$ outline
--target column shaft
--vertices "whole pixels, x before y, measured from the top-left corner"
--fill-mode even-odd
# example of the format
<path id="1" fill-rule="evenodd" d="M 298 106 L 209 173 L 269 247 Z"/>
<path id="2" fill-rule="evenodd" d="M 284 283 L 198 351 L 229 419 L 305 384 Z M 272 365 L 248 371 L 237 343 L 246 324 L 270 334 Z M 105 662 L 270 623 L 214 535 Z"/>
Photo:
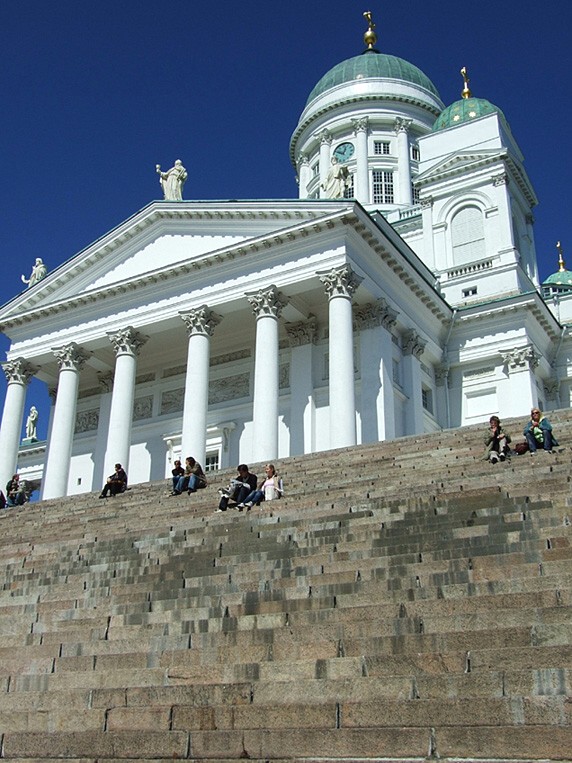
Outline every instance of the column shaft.
<path id="1" fill-rule="evenodd" d="M 0 430 L 0 487 L 3 491 L 5 485 L 16 469 L 22 428 L 27 386 L 32 374 L 32 368 L 24 359 L 20 358 L 14 361 L 6 362 L 3 366 L 8 382 Z"/>
<path id="2" fill-rule="evenodd" d="M 130 326 L 108 337 L 116 349 L 116 359 L 106 451 L 104 462 L 104 477 L 114 472 L 114 463 L 121 463 L 124 469 L 128 474 L 137 365 L 137 355 L 147 338 L 138 333 Z"/>
<path id="3" fill-rule="evenodd" d="M 57 392 L 42 488 L 42 499 L 55 498 L 65 496 L 67 491 L 76 415 L 77 399 L 80 371 L 86 359 L 86 354 L 74 342 L 69 345 L 55 352 L 60 366 Z"/>
<path id="4" fill-rule="evenodd" d="M 278 319 L 287 299 L 272 285 L 266 290 L 247 295 L 256 317 L 256 336 L 253 409 L 253 440 L 252 457 L 254 461 L 272 460 L 278 457 L 279 376 L 279 328 Z"/>

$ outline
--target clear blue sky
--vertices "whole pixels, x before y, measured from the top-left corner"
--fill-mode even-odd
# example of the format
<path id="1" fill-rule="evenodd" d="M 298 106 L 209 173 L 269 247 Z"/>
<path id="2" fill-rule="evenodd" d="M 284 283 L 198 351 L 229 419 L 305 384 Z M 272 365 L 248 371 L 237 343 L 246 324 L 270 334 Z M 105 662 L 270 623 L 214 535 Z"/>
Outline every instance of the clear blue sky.
<path id="1" fill-rule="evenodd" d="M 3 275 L 0 284 L 1 304 L 21 291 L 20 273 L 28 275 L 36 257 L 42 257 L 50 271 L 161 194 L 154 164 L 167 167 L 180 157 L 190 173 L 183 193 L 187 199 L 290 198 L 298 196 L 288 152 L 289 139 L 311 88 L 331 66 L 363 51 L 364 9 L 374 12 L 379 49 L 413 62 L 431 78 L 446 105 L 461 97 L 460 66 L 468 67 L 473 95 L 486 98 L 503 110 L 525 157 L 525 165 L 540 202 L 535 211 L 535 234 L 542 278 L 557 269 L 555 242 L 561 239 L 572 270 L 572 221 L 570 211 L 570 93 L 572 4 L 550 0 L 541 4 L 517 0 L 481 0 L 476 5 L 443 0 L 411 0 L 406 4 L 340 0 L 275 0 L 269 3 L 190 0 L 0 0 L 0 75 L 3 181 L 0 185 L 0 253 Z M 38 434 L 46 434 L 47 398 L 34 387 L 28 403 L 38 401 L 42 417 Z M 9 343 L 0 338 L 0 359 Z M 3 406 L 4 382 L 0 379 L 0 402 Z"/>

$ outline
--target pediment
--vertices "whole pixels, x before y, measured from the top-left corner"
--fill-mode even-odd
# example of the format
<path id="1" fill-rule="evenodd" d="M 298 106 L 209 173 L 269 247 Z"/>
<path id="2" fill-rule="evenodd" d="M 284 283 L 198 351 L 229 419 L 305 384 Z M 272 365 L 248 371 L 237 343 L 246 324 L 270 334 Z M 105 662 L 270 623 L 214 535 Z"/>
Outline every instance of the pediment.
<path id="1" fill-rule="evenodd" d="M 34 311 L 80 297 L 95 298 L 103 291 L 116 288 L 125 283 L 131 284 L 176 270 L 178 266 L 188 268 L 198 261 L 249 243 L 258 241 L 293 226 L 314 222 L 348 205 L 345 204 L 303 204 L 295 202 L 189 202 L 164 204 L 160 202 L 154 202 L 60 266 L 32 288 L 17 296 L 0 310 L 0 321 L 6 320 L 21 312 Z"/>
<path id="2" fill-rule="evenodd" d="M 415 180 L 417 185 L 425 185 L 443 178 L 466 173 L 480 168 L 480 167 L 506 159 L 507 154 L 506 149 L 491 149 L 489 150 L 456 152 L 447 156 L 428 169 L 418 175 Z"/>

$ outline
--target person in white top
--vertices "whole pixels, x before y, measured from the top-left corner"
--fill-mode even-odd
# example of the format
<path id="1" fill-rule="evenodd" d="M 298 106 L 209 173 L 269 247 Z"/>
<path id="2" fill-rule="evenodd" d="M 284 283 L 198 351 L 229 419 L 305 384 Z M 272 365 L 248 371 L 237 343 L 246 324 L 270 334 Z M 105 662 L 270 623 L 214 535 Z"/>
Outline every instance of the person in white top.
<path id="1" fill-rule="evenodd" d="M 265 466 L 266 477 L 260 481 L 257 489 L 251 492 L 237 507 L 241 512 L 244 509 L 250 511 L 253 505 L 258 504 L 263 501 L 267 501 L 281 498 L 284 494 L 283 483 L 282 479 L 277 475 L 275 467 L 272 463 Z"/>

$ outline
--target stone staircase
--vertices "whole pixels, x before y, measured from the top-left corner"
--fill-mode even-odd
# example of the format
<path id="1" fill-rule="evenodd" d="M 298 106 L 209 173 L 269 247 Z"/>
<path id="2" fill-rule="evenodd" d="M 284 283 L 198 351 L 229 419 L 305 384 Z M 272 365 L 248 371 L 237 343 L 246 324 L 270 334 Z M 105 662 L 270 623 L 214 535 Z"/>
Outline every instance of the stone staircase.
<path id="1" fill-rule="evenodd" d="M 169 497 L 167 482 L 133 486 L 125 495 L 100 501 L 96 494 L 39 503 L 0 512 L 0 757 L 30 763 L 61 758 L 81 762 L 135 760 L 276 761 L 298 760 L 395 761 L 569 761 L 572 757 L 572 503 L 570 494 L 572 410 L 550 414 L 562 446 L 556 454 L 524 455 L 494 466 L 482 460 L 482 426 L 287 459 L 279 464 L 288 495 L 248 513 L 215 513 L 218 489 L 235 471 L 218 472 L 207 489 L 192 496 Z M 505 422 L 508 431 L 519 433 L 523 422 Z"/>

